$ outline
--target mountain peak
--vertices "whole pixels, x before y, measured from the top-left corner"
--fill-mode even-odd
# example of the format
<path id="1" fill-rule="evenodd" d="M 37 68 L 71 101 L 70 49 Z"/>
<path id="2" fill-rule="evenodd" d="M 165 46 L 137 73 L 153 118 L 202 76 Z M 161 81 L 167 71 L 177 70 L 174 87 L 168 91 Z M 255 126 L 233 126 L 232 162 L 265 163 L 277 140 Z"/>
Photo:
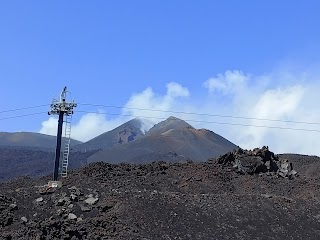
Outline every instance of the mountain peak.
<path id="1" fill-rule="evenodd" d="M 178 118 L 173 116 L 171 116 L 165 120 L 168 120 L 166 121 L 180 120 L 182 120 Z"/>
<path id="2" fill-rule="evenodd" d="M 176 117 L 172 116 L 170 116 L 170 117 L 163 121 L 155 125 L 148 131 L 147 135 L 161 134 L 169 130 L 174 130 L 188 128 L 193 128 L 191 125 L 184 121 Z"/>

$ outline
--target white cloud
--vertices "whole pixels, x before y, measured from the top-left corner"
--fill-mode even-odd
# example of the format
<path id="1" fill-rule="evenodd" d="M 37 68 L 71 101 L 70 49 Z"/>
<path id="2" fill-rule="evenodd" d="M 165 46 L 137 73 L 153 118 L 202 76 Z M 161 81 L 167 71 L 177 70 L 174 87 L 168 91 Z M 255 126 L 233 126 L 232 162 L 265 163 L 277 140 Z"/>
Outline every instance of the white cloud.
<path id="1" fill-rule="evenodd" d="M 165 111 L 174 109 L 182 103 L 178 100 L 189 96 L 189 90 L 177 83 L 172 82 L 167 85 L 167 91 L 165 95 L 159 95 L 153 92 L 152 88 L 148 87 L 140 93 L 135 94 L 129 99 L 122 112 L 116 117 L 108 119 L 108 114 L 100 114 L 103 112 L 83 114 L 79 121 L 72 125 L 71 137 L 77 140 L 86 141 L 103 133 L 111 130 L 135 117 L 139 117 L 142 121 L 141 131 L 145 132 L 148 131 L 155 123 L 161 121 L 163 117 L 167 117 L 169 113 L 143 110 L 141 109 L 153 109 Z M 42 133 L 52 135 L 56 135 L 57 129 L 57 118 L 51 117 L 42 123 L 42 127 L 39 132 Z"/>
<path id="2" fill-rule="evenodd" d="M 320 135 L 319 132 L 296 131 L 257 127 L 252 125 L 288 128 L 315 129 L 320 130 L 320 125 L 310 125 L 296 124 L 288 122 L 264 121 L 256 119 L 276 119 L 306 122 L 320 122 L 320 111 L 317 101 L 320 89 L 320 82 L 317 75 L 313 76 L 304 72 L 300 75 L 291 73 L 286 70 L 283 74 L 279 71 L 258 76 L 237 71 L 228 71 L 204 82 L 203 86 L 208 90 L 208 94 L 198 99 L 191 98 L 189 90 L 185 87 L 175 82 L 167 84 L 167 91 L 163 95 L 156 93 L 150 86 L 140 92 L 133 94 L 128 100 L 119 116 L 111 118 L 107 115 L 99 114 L 84 114 L 80 120 L 73 125 L 72 134 L 73 138 L 84 141 L 92 138 L 104 132 L 109 131 L 135 116 L 146 119 L 141 130 L 146 131 L 156 123 L 171 115 L 188 120 L 190 124 L 198 128 L 206 128 L 211 130 L 244 148 L 253 148 L 268 145 L 273 152 L 280 153 L 289 152 L 296 153 L 320 155 L 320 150 L 316 144 Z M 57 122 L 56 118 L 50 118 L 43 123 L 40 132 L 55 135 Z M 233 118 L 203 115 L 194 115 L 181 112 L 186 112 L 205 113 L 215 115 L 238 116 L 248 117 L 253 119 Z M 244 126 L 215 124 L 211 122 L 251 125 Z M 172 113 L 170 111 L 180 112 Z"/>
<path id="3" fill-rule="evenodd" d="M 122 119 L 118 118 L 116 119 L 108 120 L 104 114 L 96 113 L 89 113 L 82 116 L 79 121 L 72 125 L 71 138 L 82 141 L 87 141 L 107 131 L 111 130 L 116 127 L 123 123 L 126 119 L 123 117 Z M 51 117 L 42 123 L 42 127 L 39 132 L 44 134 L 53 135 L 57 135 L 57 127 L 58 119 L 55 117 Z"/>
<path id="4" fill-rule="evenodd" d="M 57 133 L 57 125 L 58 119 L 54 117 L 50 117 L 49 119 L 43 122 L 42 121 L 42 126 L 39 132 L 44 134 L 51 135 L 56 135 Z"/>
<path id="5" fill-rule="evenodd" d="M 190 94 L 188 89 L 184 87 L 183 88 L 180 84 L 173 82 L 167 84 L 167 96 L 170 97 L 188 97 Z"/>
<path id="6" fill-rule="evenodd" d="M 89 140 L 105 132 L 113 129 L 123 123 L 123 121 L 121 120 L 128 120 L 123 118 L 123 119 L 118 118 L 114 119 L 107 119 L 105 114 L 95 113 L 89 113 L 84 115 L 83 115 L 79 121 L 79 122 L 72 126 L 72 137 L 73 137 L 80 140 L 85 141 Z"/>
<path id="7" fill-rule="evenodd" d="M 270 149 L 278 153 L 288 152 L 320 155 L 320 151 L 314 145 L 318 138 L 320 133 L 303 131 L 277 129 L 276 127 L 285 128 L 315 129 L 320 130 L 320 126 L 293 123 L 289 122 L 263 121 L 257 119 L 267 119 L 302 122 L 320 122 L 320 112 L 317 108 L 316 94 L 320 89 L 317 78 L 312 77 L 306 78 L 306 73 L 298 74 L 292 74 L 287 71 L 267 74 L 261 76 L 257 76 L 241 73 L 240 81 L 234 80 L 238 77 L 234 77 L 232 81 L 228 76 L 227 71 L 224 75 L 220 74 L 218 78 L 210 79 L 204 85 L 208 88 L 208 92 L 223 95 L 230 100 L 224 102 L 220 107 L 214 105 L 220 109 L 228 109 L 228 115 L 248 117 L 254 119 L 227 118 L 220 119 L 221 122 L 229 122 L 235 124 L 253 125 L 251 126 L 231 126 L 227 127 L 211 126 L 215 130 L 219 131 L 225 137 L 244 148 L 252 148 L 264 145 L 269 145 Z M 254 127 L 255 126 L 268 126 L 276 128 L 272 128 Z M 240 72 L 236 72 L 235 76 L 239 76 Z M 214 83 L 214 85 L 209 86 L 209 83 Z M 236 86 L 231 86 L 233 82 Z"/>
<path id="8" fill-rule="evenodd" d="M 165 111 L 171 111 L 175 109 L 183 109 L 184 107 L 182 106 L 184 101 L 183 99 L 187 98 L 190 94 L 188 89 L 184 87 L 177 83 L 172 82 L 167 85 L 167 91 L 165 95 L 159 95 L 153 92 L 152 88 L 148 88 L 140 93 L 134 94 L 125 105 L 124 114 L 130 114 L 136 116 L 144 116 L 150 118 L 154 121 L 160 121 L 158 120 L 171 114 Z M 149 111 L 151 110 L 161 110 L 159 111 Z M 147 110 L 141 110 L 143 109 L 149 109 Z"/>
<path id="9" fill-rule="evenodd" d="M 298 128 L 300 127 L 288 122 L 266 121 L 257 120 L 260 119 L 268 119 L 275 120 L 279 119 L 284 120 L 289 120 L 293 119 L 298 121 L 299 117 L 296 114 L 297 109 L 299 108 L 303 99 L 306 89 L 299 85 L 294 86 L 281 89 L 271 89 L 267 90 L 258 96 L 258 100 L 247 107 L 251 109 L 251 117 L 256 119 L 252 119 L 247 123 L 254 126 L 244 128 L 240 131 L 241 135 L 240 139 L 247 139 L 240 141 L 242 146 L 248 148 L 253 148 L 254 145 L 259 146 L 268 144 L 266 143 L 271 143 L 272 147 L 279 150 L 278 146 L 273 146 L 276 141 L 287 134 L 291 134 L 289 130 L 269 129 L 270 128 L 254 127 L 255 126 L 270 126 L 286 128 Z M 281 148 L 289 142 L 288 140 L 281 144 Z M 291 142 L 286 148 L 290 147 Z M 297 132 L 294 134 L 302 134 Z"/>
<path id="10" fill-rule="evenodd" d="M 208 89 L 210 93 L 219 92 L 223 93 L 224 94 L 233 94 L 245 87 L 246 84 L 248 80 L 248 76 L 246 76 L 243 72 L 236 70 L 232 71 L 228 70 L 223 74 L 218 74 L 217 77 L 211 78 L 205 82 L 204 81 L 204 86 Z"/>

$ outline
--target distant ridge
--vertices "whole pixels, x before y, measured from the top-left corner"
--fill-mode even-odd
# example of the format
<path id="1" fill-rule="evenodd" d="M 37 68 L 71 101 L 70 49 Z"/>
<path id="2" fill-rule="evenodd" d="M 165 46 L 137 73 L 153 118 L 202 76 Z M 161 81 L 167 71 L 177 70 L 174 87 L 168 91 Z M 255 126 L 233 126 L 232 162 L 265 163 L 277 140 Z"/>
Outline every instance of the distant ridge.
<path id="1" fill-rule="evenodd" d="M 55 148 L 56 144 L 56 137 L 54 136 L 39 133 L 27 132 L 12 132 L 14 133 L 6 132 L 0 132 L 0 147 L 26 147 L 31 148 L 29 147 L 38 148 Z M 79 144 L 82 142 L 72 139 L 71 139 L 70 143 L 72 147 L 73 146 L 77 144 Z"/>

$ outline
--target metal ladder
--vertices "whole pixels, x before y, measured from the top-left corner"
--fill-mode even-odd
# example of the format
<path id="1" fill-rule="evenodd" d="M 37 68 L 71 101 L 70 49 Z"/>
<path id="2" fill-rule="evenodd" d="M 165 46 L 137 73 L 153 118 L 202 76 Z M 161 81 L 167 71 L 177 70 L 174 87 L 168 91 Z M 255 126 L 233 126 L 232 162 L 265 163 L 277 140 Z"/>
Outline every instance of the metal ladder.
<path id="1" fill-rule="evenodd" d="M 64 133 L 64 147 L 62 156 L 61 175 L 63 177 L 67 177 L 68 162 L 69 158 L 70 146 L 71 125 L 72 115 L 67 115 L 67 113 L 64 117 L 64 122 L 65 126 Z"/>

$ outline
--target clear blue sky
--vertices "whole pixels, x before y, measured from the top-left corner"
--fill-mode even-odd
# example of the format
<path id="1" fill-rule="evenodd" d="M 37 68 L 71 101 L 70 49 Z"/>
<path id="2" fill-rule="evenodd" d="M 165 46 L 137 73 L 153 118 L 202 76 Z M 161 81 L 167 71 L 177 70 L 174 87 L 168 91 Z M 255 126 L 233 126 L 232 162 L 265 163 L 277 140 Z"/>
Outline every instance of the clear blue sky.
<path id="1" fill-rule="evenodd" d="M 174 80 L 191 90 L 194 97 L 203 95 L 207 90 L 199 86 L 206 80 L 229 69 L 238 69 L 248 73 L 259 74 L 269 71 L 286 59 L 308 65 L 319 61 L 320 47 L 320 1 L 237 1 L 212 1 L 166 0 L 152 1 L 132 0 L 122 1 L 21 1 L 0 1 L 0 79 L 1 83 L 0 110 L 11 109 L 42 104 L 50 102 L 53 95 L 58 93 L 64 85 L 68 86 L 77 101 L 122 106 L 134 92 L 140 92 L 150 85 L 159 94 L 165 93 L 165 84 Z M 8 121 L 1 121 L 0 131 L 37 131 L 41 122 L 48 116 L 36 116 Z M 1 113 L 0 118 L 6 116 Z"/>

